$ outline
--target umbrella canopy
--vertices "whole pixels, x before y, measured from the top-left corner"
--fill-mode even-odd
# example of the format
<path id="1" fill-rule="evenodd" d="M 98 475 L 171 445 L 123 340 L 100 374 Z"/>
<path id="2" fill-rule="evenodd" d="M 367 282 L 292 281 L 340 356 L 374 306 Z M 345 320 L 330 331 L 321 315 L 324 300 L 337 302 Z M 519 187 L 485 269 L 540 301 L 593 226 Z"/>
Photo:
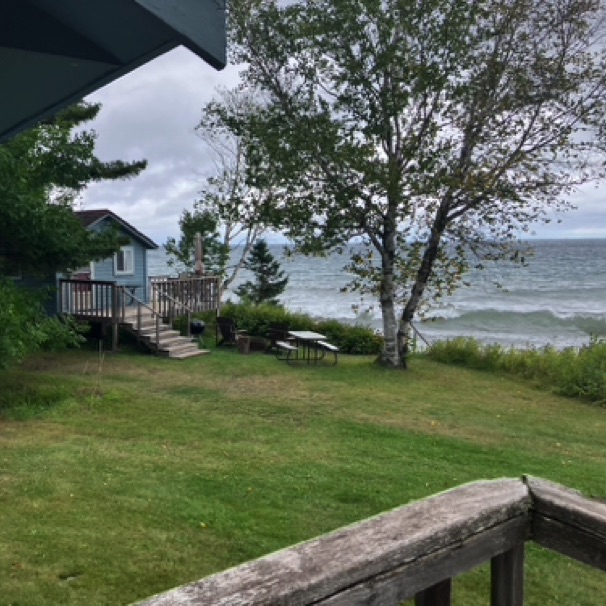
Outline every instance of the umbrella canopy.
<path id="1" fill-rule="evenodd" d="M 225 66 L 225 8 L 223 0 L 1 0 L 0 5 L 0 143 L 126 73 L 179 45 L 184 45 L 218 70 Z"/>

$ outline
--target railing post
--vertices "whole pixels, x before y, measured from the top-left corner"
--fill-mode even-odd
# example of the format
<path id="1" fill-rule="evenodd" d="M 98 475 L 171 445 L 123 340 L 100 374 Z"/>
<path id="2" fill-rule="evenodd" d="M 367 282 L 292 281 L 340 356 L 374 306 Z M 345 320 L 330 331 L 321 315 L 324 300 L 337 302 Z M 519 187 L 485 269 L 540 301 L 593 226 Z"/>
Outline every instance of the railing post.
<path id="1" fill-rule="evenodd" d="M 452 579 L 448 578 L 418 593 L 415 597 L 415 606 L 451 606 L 452 586 Z"/>
<path id="2" fill-rule="evenodd" d="M 156 337 L 156 345 L 157 351 L 159 351 L 160 339 L 160 316 L 156 314 L 156 325 L 155 329 Z"/>
<path id="3" fill-rule="evenodd" d="M 524 543 L 520 543 L 511 549 L 491 559 L 491 606 L 523 606 L 524 600 Z"/>
<path id="4" fill-rule="evenodd" d="M 58 308 L 57 310 L 59 314 L 65 313 L 64 312 L 64 293 L 63 295 L 64 283 L 60 278 L 59 282 L 58 295 L 57 302 Z"/>
<path id="5" fill-rule="evenodd" d="M 118 348 L 119 322 L 118 311 L 119 313 L 118 288 L 115 284 L 112 288 L 112 350 L 116 352 Z"/>
<path id="6" fill-rule="evenodd" d="M 191 336 L 191 313 L 188 309 L 187 316 L 187 325 L 186 334 L 189 339 Z"/>

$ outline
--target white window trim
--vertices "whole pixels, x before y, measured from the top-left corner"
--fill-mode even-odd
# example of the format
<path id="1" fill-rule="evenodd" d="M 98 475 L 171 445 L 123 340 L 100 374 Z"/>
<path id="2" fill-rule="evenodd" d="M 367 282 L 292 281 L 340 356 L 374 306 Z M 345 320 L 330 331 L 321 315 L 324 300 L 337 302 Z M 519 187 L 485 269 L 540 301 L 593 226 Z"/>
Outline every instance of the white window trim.
<path id="1" fill-rule="evenodd" d="M 135 255 L 134 246 L 122 246 L 120 250 L 124 253 L 124 257 L 125 261 L 128 259 L 128 255 L 126 253 L 130 251 L 130 256 L 132 267 L 128 267 L 124 270 L 118 270 L 118 254 L 114 254 L 114 275 L 134 275 L 135 271 Z"/>

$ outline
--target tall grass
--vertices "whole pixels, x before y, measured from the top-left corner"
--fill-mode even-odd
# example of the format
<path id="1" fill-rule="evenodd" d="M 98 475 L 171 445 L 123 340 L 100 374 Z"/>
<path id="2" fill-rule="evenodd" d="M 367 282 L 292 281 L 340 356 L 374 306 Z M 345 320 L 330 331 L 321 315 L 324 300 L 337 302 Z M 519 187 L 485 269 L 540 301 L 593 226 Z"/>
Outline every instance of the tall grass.
<path id="1" fill-rule="evenodd" d="M 584 347 L 558 350 L 550 346 L 538 349 L 519 350 L 512 348 L 507 349 L 499 345 L 482 345 L 472 338 L 459 338 L 452 340 L 435 343 L 428 349 L 427 354 L 431 359 L 444 363 L 464 366 L 475 369 L 504 372 L 537 382 L 540 386 L 552 389 L 558 394 L 573 397 L 578 397 L 606 406 L 606 343 L 593 340 Z"/>

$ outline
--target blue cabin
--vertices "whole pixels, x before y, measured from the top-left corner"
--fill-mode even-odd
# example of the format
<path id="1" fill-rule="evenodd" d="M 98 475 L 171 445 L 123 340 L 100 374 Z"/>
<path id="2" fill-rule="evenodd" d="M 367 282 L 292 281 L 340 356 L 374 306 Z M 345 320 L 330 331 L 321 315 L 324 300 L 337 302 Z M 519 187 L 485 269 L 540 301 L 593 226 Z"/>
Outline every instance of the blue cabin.
<path id="1" fill-rule="evenodd" d="M 77 320 L 91 324 L 96 335 L 103 336 L 111 327 L 113 349 L 117 348 L 119 327 L 126 329 L 152 350 L 173 357 L 188 357 L 198 353 L 197 346 L 193 352 L 186 352 L 178 334 L 171 330 L 172 321 L 177 317 L 187 317 L 186 327 L 191 329 L 192 314 L 217 309 L 220 295 L 220 277 L 197 274 L 180 278 L 151 278 L 148 270 L 147 251 L 159 248 L 153 241 L 127 222 L 109 210 L 77 211 L 77 216 L 87 229 L 100 231 L 110 228 L 117 228 L 125 242 L 113 256 L 99 261 L 93 261 L 66 274 L 60 274 L 50 279 L 47 285 L 55 283 L 57 295 L 48 312 L 73 317 Z"/>
<path id="2" fill-rule="evenodd" d="M 145 303 L 149 302 L 149 277 L 147 257 L 147 251 L 157 249 L 158 245 L 130 224 L 111 211 L 105 210 L 94 210 L 76 211 L 76 215 L 87 229 L 97 231 L 102 231 L 113 227 L 118 229 L 121 236 L 128 241 L 113 257 L 97 261 L 91 261 L 87 266 L 76 269 L 69 274 L 60 277 L 74 280 L 111 282 L 118 286 L 124 287 L 139 300 Z"/>

